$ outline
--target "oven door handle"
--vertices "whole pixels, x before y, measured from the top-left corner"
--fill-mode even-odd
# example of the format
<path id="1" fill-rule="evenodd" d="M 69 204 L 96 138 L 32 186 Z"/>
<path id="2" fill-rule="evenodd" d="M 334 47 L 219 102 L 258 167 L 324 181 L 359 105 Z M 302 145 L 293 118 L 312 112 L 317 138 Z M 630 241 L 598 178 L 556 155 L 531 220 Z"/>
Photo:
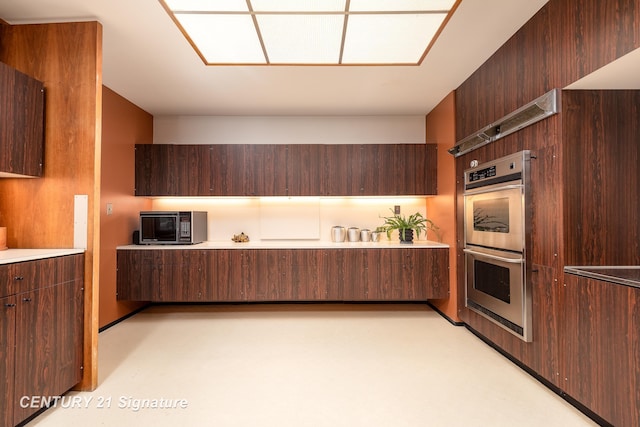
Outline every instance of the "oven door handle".
<path id="1" fill-rule="evenodd" d="M 479 187 L 474 190 L 465 190 L 463 196 L 469 196 L 479 194 L 490 193 L 514 189 L 523 189 L 523 184 L 511 184 L 509 185 L 503 185 L 505 186 L 487 188 Z"/>
<path id="2" fill-rule="evenodd" d="M 508 263 L 517 264 L 522 264 L 525 260 L 522 258 L 518 258 L 516 259 L 512 258 L 508 258 L 480 252 L 465 248 L 462 252 L 472 255 L 484 257 Z"/>

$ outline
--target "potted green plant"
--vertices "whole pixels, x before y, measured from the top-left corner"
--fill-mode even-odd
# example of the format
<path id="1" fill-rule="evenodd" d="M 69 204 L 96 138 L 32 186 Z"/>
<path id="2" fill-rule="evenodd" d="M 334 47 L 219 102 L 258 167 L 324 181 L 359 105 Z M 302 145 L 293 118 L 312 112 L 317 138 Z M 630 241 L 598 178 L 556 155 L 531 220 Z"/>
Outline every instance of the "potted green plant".
<path id="1" fill-rule="evenodd" d="M 396 213 L 391 216 L 382 218 L 385 220 L 383 227 L 389 239 L 391 238 L 391 234 L 394 230 L 398 230 L 401 243 L 413 243 L 414 230 L 418 239 L 420 236 L 421 232 L 431 230 L 438 234 L 439 227 L 437 227 L 430 219 L 425 218 L 421 213 L 417 212 L 407 217 Z"/>

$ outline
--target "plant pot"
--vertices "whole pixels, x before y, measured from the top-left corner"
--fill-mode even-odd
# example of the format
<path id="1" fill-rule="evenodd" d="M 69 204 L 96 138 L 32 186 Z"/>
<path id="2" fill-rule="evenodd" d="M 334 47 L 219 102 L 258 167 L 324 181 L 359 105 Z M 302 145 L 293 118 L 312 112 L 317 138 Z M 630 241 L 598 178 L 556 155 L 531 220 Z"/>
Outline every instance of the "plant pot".
<path id="1" fill-rule="evenodd" d="M 408 244 L 412 244 L 413 242 L 414 229 L 399 229 L 398 232 L 399 232 L 400 242 L 403 243 Z"/>

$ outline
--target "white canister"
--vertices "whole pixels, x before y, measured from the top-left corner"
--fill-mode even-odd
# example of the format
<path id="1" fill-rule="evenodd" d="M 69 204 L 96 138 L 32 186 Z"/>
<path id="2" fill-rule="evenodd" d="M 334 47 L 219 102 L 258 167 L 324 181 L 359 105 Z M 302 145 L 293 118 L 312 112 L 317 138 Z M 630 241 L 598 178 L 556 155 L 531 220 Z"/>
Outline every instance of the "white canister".
<path id="1" fill-rule="evenodd" d="M 371 233 L 369 229 L 361 229 L 360 232 L 360 240 L 363 242 L 368 242 L 370 241 Z"/>

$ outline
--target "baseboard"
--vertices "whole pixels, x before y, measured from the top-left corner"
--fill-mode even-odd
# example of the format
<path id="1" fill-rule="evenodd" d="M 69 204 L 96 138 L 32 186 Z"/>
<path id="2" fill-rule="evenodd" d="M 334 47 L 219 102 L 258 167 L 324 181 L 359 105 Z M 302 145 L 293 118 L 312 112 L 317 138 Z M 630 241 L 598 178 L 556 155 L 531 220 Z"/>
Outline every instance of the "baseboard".
<path id="1" fill-rule="evenodd" d="M 492 342 L 487 338 L 467 324 L 464 326 L 472 333 L 496 351 L 502 355 L 542 384 L 556 394 L 573 406 L 597 424 L 603 427 L 616 427 L 602 418 L 590 409 L 563 391 L 555 385 L 537 373 L 517 359 Z"/>
<path id="2" fill-rule="evenodd" d="M 450 323 L 455 326 L 465 326 L 465 323 L 461 321 L 455 321 L 448 316 L 438 308 L 429 301 L 427 301 L 427 305 Z"/>
<path id="3" fill-rule="evenodd" d="M 120 318 L 119 318 L 112 322 L 100 328 L 99 329 L 99 333 L 102 332 L 131 317 L 152 305 L 153 304 L 149 303 L 139 308 Z"/>

